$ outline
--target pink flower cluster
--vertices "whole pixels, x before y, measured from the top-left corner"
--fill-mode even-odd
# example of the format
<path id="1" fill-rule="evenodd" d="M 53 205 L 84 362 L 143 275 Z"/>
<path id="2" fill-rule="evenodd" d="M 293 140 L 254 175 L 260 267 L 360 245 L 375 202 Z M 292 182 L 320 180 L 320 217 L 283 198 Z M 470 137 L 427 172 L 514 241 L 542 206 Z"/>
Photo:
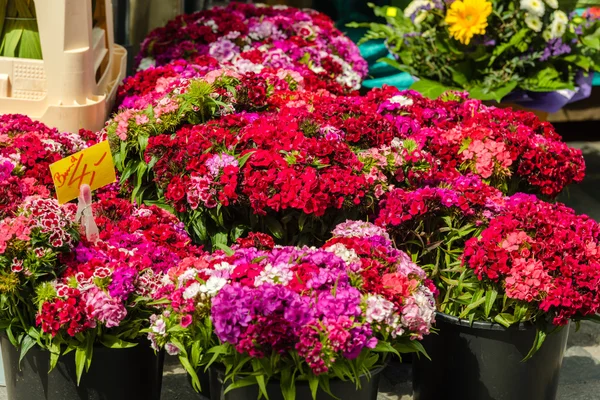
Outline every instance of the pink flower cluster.
<path id="1" fill-rule="evenodd" d="M 6 114 L 0 116 L 0 218 L 12 216 L 26 197 L 38 195 L 48 198 L 55 190 L 50 172 L 49 165 L 71 154 L 81 150 L 87 146 L 86 140 L 91 138 L 91 133 L 83 131 L 79 134 L 61 133 L 23 115 L 10 115 Z"/>
<path id="2" fill-rule="evenodd" d="M 250 241 L 242 240 L 228 253 L 220 251 L 198 258 L 187 258 L 168 272 L 169 282 L 154 297 L 166 306 L 162 313 L 151 318 L 150 340 L 157 346 L 180 352 L 168 343 L 185 343 L 197 337 L 210 317 L 217 339 L 233 347 L 239 353 L 261 358 L 276 354 L 280 355 L 282 364 L 295 362 L 289 352 L 295 352 L 317 375 L 326 373 L 336 360 L 353 360 L 363 352 L 374 348 L 380 340 L 394 342 L 403 338 L 419 339 L 428 334 L 434 318 L 434 298 L 431 283 L 426 280 L 424 271 L 411 261 L 408 255 L 394 248 L 385 231 L 370 223 L 349 221 L 334 229 L 334 238 L 320 249 L 289 246 L 259 249 L 254 244 L 272 245 L 272 241 L 263 236 L 254 236 Z M 205 339 L 215 344 L 212 330 Z"/>
<path id="3" fill-rule="evenodd" d="M 196 59 L 200 56 L 211 56 L 222 66 L 230 65 L 236 70 L 242 72 L 260 72 L 266 68 L 293 70 L 310 80 L 334 83 L 348 89 L 357 90 L 368 69 L 366 61 L 362 58 L 357 46 L 334 27 L 334 22 L 326 16 L 313 10 L 300 10 L 289 7 L 270 7 L 232 2 L 228 7 L 215 7 L 210 10 L 181 16 L 150 33 L 143 43 L 138 59 L 141 70 L 150 65 L 163 65 L 178 59 Z"/>
<path id="4" fill-rule="evenodd" d="M 0 271 L 0 291 L 16 302 L 28 301 L 37 313 L 30 316 L 45 334 L 74 336 L 96 326 L 112 329 L 114 333 L 125 332 L 143 315 L 151 310 L 140 297 L 157 291 L 163 275 L 173 265 L 179 263 L 183 255 L 203 254 L 200 249 L 192 245 L 181 224 L 171 215 L 155 207 L 135 207 L 125 200 L 115 199 L 113 194 L 107 191 L 93 207 L 101 234 L 98 242 L 90 242 L 84 238 L 76 222 L 73 204 L 59 206 L 56 200 L 34 197 L 26 198 L 16 215 L 0 221 L 0 263 L 11 267 Z M 0 319 L 11 319 L 12 308 L 1 311 Z M 136 339 L 135 330 L 124 339 Z M 30 328 L 23 325 L 25 332 Z"/>

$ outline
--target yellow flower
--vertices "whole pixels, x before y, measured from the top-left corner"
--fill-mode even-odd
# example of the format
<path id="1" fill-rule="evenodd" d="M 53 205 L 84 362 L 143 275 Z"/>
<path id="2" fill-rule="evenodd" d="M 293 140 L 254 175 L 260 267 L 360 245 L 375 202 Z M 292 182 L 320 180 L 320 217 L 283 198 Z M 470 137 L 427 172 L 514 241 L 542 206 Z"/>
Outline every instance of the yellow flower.
<path id="1" fill-rule="evenodd" d="M 492 3 L 486 0 L 457 0 L 452 3 L 446 15 L 445 21 L 449 26 L 450 35 L 457 40 L 464 44 L 469 44 L 473 36 L 477 34 L 480 35 L 484 34 L 488 24 L 487 19 L 492 12 Z"/>

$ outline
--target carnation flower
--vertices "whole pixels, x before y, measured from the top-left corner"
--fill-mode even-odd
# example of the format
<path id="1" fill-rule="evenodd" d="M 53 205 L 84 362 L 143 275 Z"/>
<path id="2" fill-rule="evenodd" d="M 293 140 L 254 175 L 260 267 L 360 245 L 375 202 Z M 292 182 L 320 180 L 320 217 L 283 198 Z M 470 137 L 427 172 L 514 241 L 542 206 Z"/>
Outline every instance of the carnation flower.
<path id="1" fill-rule="evenodd" d="M 539 17 L 543 17 L 545 11 L 544 0 L 520 0 L 520 8 L 525 11 L 532 14 L 534 16 Z"/>
<path id="2" fill-rule="evenodd" d="M 525 18 L 525 22 L 528 27 L 532 30 L 536 32 L 541 32 L 543 28 L 543 24 L 540 18 L 534 15 L 527 15 Z"/>

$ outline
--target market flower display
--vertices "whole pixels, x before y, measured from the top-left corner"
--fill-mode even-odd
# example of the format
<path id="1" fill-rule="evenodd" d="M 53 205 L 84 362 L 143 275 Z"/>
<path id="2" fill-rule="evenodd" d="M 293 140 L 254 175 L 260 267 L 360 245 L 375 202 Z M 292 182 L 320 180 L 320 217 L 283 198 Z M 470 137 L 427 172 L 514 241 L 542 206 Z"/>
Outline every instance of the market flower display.
<path id="1" fill-rule="evenodd" d="M 386 232 L 372 224 L 358 221 L 348 221 L 334 228 L 333 238 L 320 248 L 277 246 L 265 234 L 255 234 L 235 245 L 232 249 L 197 258 L 188 258 L 168 272 L 170 281 L 156 296 L 157 303 L 165 304 L 164 312 L 151 317 L 152 326 L 148 329 L 150 340 L 157 346 L 179 356 L 187 370 L 195 377 L 195 369 L 208 361 L 196 355 L 213 345 L 209 355 L 217 351 L 218 362 L 228 366 L 241 361 L 239 357 L 270 360 L 277 377 L 289 375 L 284 370 L 300 368 L 304 376 L 298 378 L 318 381 L 320 376 L 333 377 L 339 374 L 356 382 L 362 374 L 385 360 L 385 353 L 395 352 L 394 345 L 400 344 L 416 351 L 415 341 L 429 334 L 434 317 L 434 289 L 422 269 L 413 262 L 407 254 L 394 248 Z M 266 381 L 275 375 L 261 367 L 262 363 L 249 363 L 247 368 L 229 375 L 233 379 L 264 373 Z M 363 361 L 370 354 L 376 356 L 370 363 L 360 362 L 354 373 L 342 366 L 360 356 Z M 282 390 L 288 383 L 282 381 Z"/>
<path id="2" fill-rule="evenodd" d="M 576 89 L 585 92 L 577 94 L 579 99 L 589 96 L 591 74 L 600 70 L 597 57 L 598 48 L 595 37 L 600 21 L 589 14 L 580 17 L 575 11 L 575 3 L 537 0 L 513 0 L 509 1 L 469 0 L 444 1 L 438 0 L 414 0 L 401 12 L 388 13 L 389 7 L 375 7 L 375 14 L 386 19 L 385 23 L 350 24 L 354 27 L 363 27 L 369 30 L 361 42 L 382 38 L 397 61 L 390 64 L 418 78 L 411 88 L 435 98 L 447 90 L 466 90 L 472 98 L 499 101 L 506 98 L 510 101 L 529 100 L 529 106 L 552 112 L 556 111 L 556 105 L 545 103 L 539 93 L 569 90 L 564 101 L 554 98 L 559 108 L 575 97 Z"/>
<path id="3" fill-rule="evenodd" d="M 164 84 L 161 90 L 147 91 L 143 95 L 129 97 L 131 104 L 114 115 L 103 131 L 98 133 L 98 140 L 109 139 L 116 167 L 121 174 L 123 183 L 129 177 L 134 183 L 133 197 L 140 201 L 155 195 L 152 189 L 148 190 L 147 186 L 153 180 L 152 165 L 144 162 L 144 153 L 151 137 L 165 138 L 187 124 L 200 124 L 217 117 L 242 112 L 264 111 L 276 107 L 282 96 L 293 96 L 294 92 L 304 90 L 303 79 L 292 71 L 284 70 L 268 71 L 258 74 L 253 73 L 241 74 L 225 69 L 219 69 L 211 72 L 202 78 L 184 79 L 177 78 Z M 150 193 L 145 195 L 147 189 Z"/>
<path id="4" fill-rule="evenodd" d="M 316 74 L 321 81 L 334 82 L 350 90 L 357 90 L 368 71 L 367 63 L 361 56 L 357 46 L 337 29 L 330 18 L 313 10 L 299 10 L 291 7 L 256 5 L 233 2 L 225 7 L 217 7 L 192 14 L 180 16 L 150 33 L 142 44 L 138 60 L 141 70 L 151 65 L 160 66 L 176 60 L 193 58 L 199 55 L 208 55 L 214 58 L 222 65 L 231 65 L 239 72 L 261 72 L 263 68 L 290 69 L 306 77 Z"/>
<path id="5" fill-rule="evenodd" d="M 220 63 L 214 58 L 208 55 L 195 56 L 189 60 L 176 60 L 164 65 L 153 67 L 136 72 L 133 76 L 127 77 L 119 88 L 116 104 L 122 109 L 143 105 L 146 99 L 159 97 L 185 84 L 191 79 L 204 77 L 208 75 L 208 79 L 213 79 L 216 70 L 226 71 L 237 76 L 247 76 L 251 77 L 255 75 L 264 76 L 274 75 L 287 80 L 294 80 L 290 84 L 294 88 L 298 85 L 305 90 L 313 92 L 323 90 L 339 95 L 356 93 L 337 82 L 322 80 L 319 75 L 310 71 L 303 71 L 301 75 L 295 68 L 278 68 L 265 67 L 258 71 L 247 71 L 243 68 L 239 68 L 230 63 Z"/>
<path id="6" fill-rule="evenodd" d="M 202 125 L 184 127 L 171 137 L 158 136 L 151 139 L 146 152 L 146 162 L 152 164 L 159 193 L 164 193 L 165 202 L 174 209 L 200 241 L 212 243 L 234 241 L 247 230 L 267 231 L 286 243 L 306 242 L 311 235 L 323 238 L 334 226 L 336 220 L 346 212 L 364 213 L 373 202 L 369 198 L 369 181 L 362 171 L 362 164 L 349 146 L 335 130 L 326 125 L 320 126 L 311 120 L 308 112 L 302 117 L 277 114 L 241 114 L 228 116 Z"/>
<path id="7" fill-rule="evenodd" d="M 555 198 L 569 184 L 583 180 L 585 166 L 581 152 L 566 145 L 550 124 L 542 122 L 532 113 L 486 106 L 481 101 L 467 99 L 464 95 L 451 93 L 438 100 L 430 100 L 412 91 L 402 91 L 388 87 L 374 90 L 365 96 L 337 96 L 327 92 L 295 91 L 283 88 L 266 99 L 273 104 L 260 112 L 244 109 L 214 118 L 202 124 L 181 126 L 173 135 L 161 134 L 134 139 L 136 135 L 147 135 L 143 125 L 127 125 L 127 135 L 132 137 L 130 144 L 115 157 L 136 198 L 140 201 L 152 201 L 169 207 L 176 212 L 196 241 L 212 246 L 231 243 L 249 231 L 272 233 L 280 244 L 323 244 L 334 225 L 345 218 L 365 218 L 379 209 L 379 201 L 395 188 L 415 189 L 464 176 L 477 175 L 486 183 L 506 194 L 523 191 Z M 143 160 L 130 153 L 144 150 Z"/>
<path id="8" fill-rule="evenodd" d="M 525 312 L 533 317 L 547 314 L 555 325 L 566 325 L 569 320 L 595 316 L 600 308 L 600 260 L 598 252 L 600 226 L 589 217 L 577 215 L 569 208 L 559 203 L 553 204 L 544 202 L 531 195 L 517 194 L 508 199 L 501 212 L 490 221 L 478 238 L 472 238 L 467 241 L 464 254 L 464 264 L 473 269 L 480 280 L 493 282 L 504 287 L 508 298 L 517 300 Z"/>
<path id="9" fill-rule="evenodd" d="M 106 192 L 94 206 L 101 235 L 97 241 L 91 242 L 82 236 L 75 220 L 75 209 L 73 203 L 61 206 L 53 199 L 31 196 L 24 200 L 15 216 L 6 218 L 1 222 L 0 253 L 0 291 L 2 295 L 2 309 L 0 317 L 11 341 L 24 355 L 35 343 L 55 353 L 51 369 L 62 354 L 74 350 L 84 356 L 77 358 L 77 375 L 80 380 L 84 364 L 91 361 L 93 344 L 100 343 L 108 347 L 134 347 L 142 337 L 140 330 L 148 325 L 147 319 L 154 309 L 147 303 L 160 286 L 165 272 L 173 265 L 179 263 L 182 257 L 203 254 L 202 250 L 192 245 L 181 224 L 172 215 L 155 207 L 137 207 Z"/>
<path id="10" fill-rule="evenodd" d="M 79 151 L 87 147 L 87 139 L 90 139 L 91 133 L 81 131 L 81 134 L 62 133 L 39 122 L 35 122 L 23 115 L 16 115 L 6 114 L 0 116 L 0 218 L 13 216 L 24 199 L 30 196 L 38 195 L 49 198 L 54 192 L 54 186 L 50 172 L 49 165 L 71 154 Z"/>
<path id="11" fill-rule="evenodd" d="M 440 291 L 437 310 L 464 319 L 494 322 L 508 327 L 521 323 L 535 323 L 538 329 L 536 343 L 527 357 L 531 357 L 543 342 L 546 334 L 557 326 L 564 326 L 571 320 L 594 319 L 599 310 L 600 288 L 597 253 L 600 227 L 597 222 L 559 203 L 548 203 L 532 195 L 518 193 L 508 197 L 473 176 L 440 183 L 438 187 L 424 187 L 411 191 L 398 189 L 391 192 L 383 202 L 377 224 L 385 228 L 399 245 L 404 243 L 409 253 L 425 266 L 428 275 Z"/>

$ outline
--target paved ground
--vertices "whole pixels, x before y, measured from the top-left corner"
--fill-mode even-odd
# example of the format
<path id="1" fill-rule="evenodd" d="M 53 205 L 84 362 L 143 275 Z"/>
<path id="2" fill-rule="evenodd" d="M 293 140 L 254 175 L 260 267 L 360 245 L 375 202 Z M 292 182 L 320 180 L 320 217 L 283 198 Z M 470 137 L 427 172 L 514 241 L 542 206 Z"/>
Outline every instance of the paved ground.
<path id="1" fill-rule="evenodd" d="M 576 333 L 574 325 L 571 328 L 567 351 L 565 355 L 561 372 L 558 400 L 596 400 L 600 398 L 600 326 L 592 323 L 583 323 L 580 330 Z M 600 143 L 580 142 L 575 142 L 570 144 L 583 149 L 585 155 L 588 172 L 584 183 L 570 188 L 568 195 L 564 195 L 561 199 L 579 212 L 587 214 L 600 222 Z M 410 365 L 401 365 L 386 371 L 380 385 L 380 392 L 378 400 L 412 400 Z M 188 383 L 187 378 L 182 368 L 178 366 L 177 360 L 169 359 L 165 367 L 162 395 L 162 400 L 182 400 L 205 399 L 194 392 Z M 6 389 L 2 387 L 0 391 L 0 400 L 8 400 Z"/>

